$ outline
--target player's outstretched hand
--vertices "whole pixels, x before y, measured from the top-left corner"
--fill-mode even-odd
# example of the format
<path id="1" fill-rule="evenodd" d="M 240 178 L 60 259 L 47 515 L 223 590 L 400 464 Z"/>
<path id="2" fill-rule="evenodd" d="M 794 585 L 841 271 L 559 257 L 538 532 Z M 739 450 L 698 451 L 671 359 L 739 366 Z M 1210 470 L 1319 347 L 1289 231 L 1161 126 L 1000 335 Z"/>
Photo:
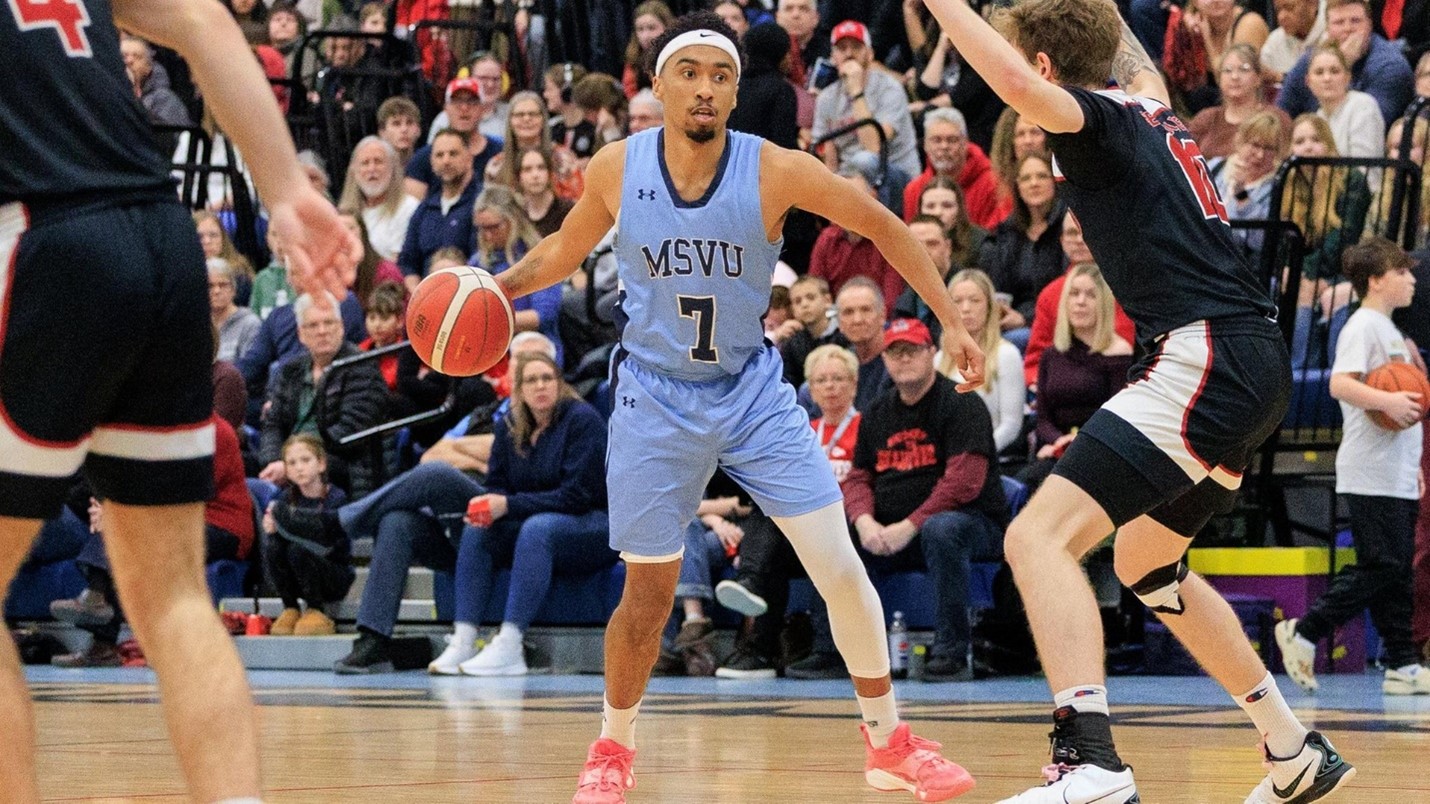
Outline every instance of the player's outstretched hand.
<path id="1" fill-rule="evenodd" d="M 362 254 L 362 246 L 355 235 L 346 229 L 333 206 L 314 189 L 304 185 L 291 202 L 275 204 L 270 207 L 270 225 L 286 256 L 288 280 L 299 293 L 314 293 L 320 307 L 323 297 L 318 291 L 326 290 L 341 300 L 354 281 L 356 265 Z"/>
<path id="2" fill-rule="evenodd" d="M 973 391 L 982 385 L 985 377 L 985 357 L 977 344 L 969 333 L 960 326 L 955 332 L 945 325 L 941 348 L 945 355 L 951 358 L 953 364 L 960 372 L 964 381 L 955 387 L 961 392 Z"/>

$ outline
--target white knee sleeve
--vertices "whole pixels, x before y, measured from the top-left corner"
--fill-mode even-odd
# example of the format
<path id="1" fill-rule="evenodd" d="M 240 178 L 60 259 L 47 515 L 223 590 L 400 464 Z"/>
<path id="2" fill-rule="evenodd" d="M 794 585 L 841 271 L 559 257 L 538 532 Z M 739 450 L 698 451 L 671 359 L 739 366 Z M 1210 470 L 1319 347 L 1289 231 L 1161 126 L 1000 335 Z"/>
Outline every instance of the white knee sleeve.
<path id="1" fill-rule="evenodd" d="M 841 503 L 834 503 L 815 511 L 792 518 L 776 517 L 772 519 L 789 539 L 811 580 L 827 604 L 833 638 L 851 675 L 866 678 L 879 678 L 889 673 L 888 646 L 882 605 L 852 543 Z"/>

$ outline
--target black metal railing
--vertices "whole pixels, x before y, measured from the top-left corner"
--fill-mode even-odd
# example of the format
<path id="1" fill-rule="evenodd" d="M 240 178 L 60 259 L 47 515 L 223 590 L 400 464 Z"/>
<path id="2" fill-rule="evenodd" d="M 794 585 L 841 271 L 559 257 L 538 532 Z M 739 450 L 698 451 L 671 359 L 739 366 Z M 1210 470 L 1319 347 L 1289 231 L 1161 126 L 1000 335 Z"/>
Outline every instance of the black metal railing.
<path id="1" fill-rule="evenodd" d="M 161 140 L 171 139 L 178 143 L 170 169 L 178 177 L 180 201 L 193 210 L 220 208 L 232 211 L 234 222 L 232 237 L 235 248 L 255 266 L 261 267 L 267 263 L 267 250 L 257 231 L 257 203 L 247 176 L 241 166 L 237 151 L 227 139 L 223 138 L 218 142 L 200 126 L 176 126 L 155 124 L 152 128 Z M 222 198 L 212 198 L 211 185 L 214 177 L 222 181 Z M 222 154 L 221 163 L 215 164 L 215 154 Z"/>
<path id="2" fill-rule="evenodd" d="M 872 127 L 876 133 L 879 142 L 877 170 L 873 184 L 876 190 L 882 188 L 887 178 L 889 158 L 888 152 L 889 148 L 888 137 L 882 125 L 876 120 L 872 118 L 865 118 L 847 124 L 827 133 L 811 143 L 807 149 L 809 153 L 817 155 L 820 147 L 838 138 L 854 132 L 863 127 Z"/>
<path id="3" fill-rule="evenodd" d="M 442 418 L 452 412 L 456 404 L 458 384 L 454 381 L 451 389 L 441 404 L 435 408 L 376 425 L 341 438 L 338 442 L 338 447 L 348 447 L 364 443 L 405 428 L 428 423 Z M 408 349 L 411 343 L 402 341 L 394 344 L 336 360 L 331 365 L 328 370 L 329 378 L 353 368 Z"/>

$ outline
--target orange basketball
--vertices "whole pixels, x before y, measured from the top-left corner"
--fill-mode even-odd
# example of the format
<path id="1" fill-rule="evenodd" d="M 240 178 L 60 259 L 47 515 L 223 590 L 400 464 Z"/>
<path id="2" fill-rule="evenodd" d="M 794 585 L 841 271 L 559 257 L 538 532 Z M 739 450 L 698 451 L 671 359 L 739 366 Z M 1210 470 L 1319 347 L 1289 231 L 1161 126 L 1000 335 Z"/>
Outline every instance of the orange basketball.
<path id="1" fill-rule="evenodd" d="M 406 324 L 408 338 L 419 357 L 432 369 L 451 376 L 471 376 L 482 373 L 502 359 L 514 334 L 514 314 L 507 296 L 488 272 L 474 267 L 462 266 L 442 269 L 431 274 L 418 285 L 407 307 Z"/>
<path id="2" fill-rule="evenodd" d="M 1366 384 L 1377 389 L 1387 391 L 1410 391 L 1421 395 L 1420 401 L 1423 411 L 1430 402 L 1430 383 L 1425 374 L 1412 364 L 1404 362 L 1389 362 L 1369 372 L 1365 379 Z M 1373 410 L 1368 412 L 1373 422 L 1382 428 L 1395 431 L 1406 429 L 1414 424 L 1404 424 L 1394 421 L 1381 411 Z"/>

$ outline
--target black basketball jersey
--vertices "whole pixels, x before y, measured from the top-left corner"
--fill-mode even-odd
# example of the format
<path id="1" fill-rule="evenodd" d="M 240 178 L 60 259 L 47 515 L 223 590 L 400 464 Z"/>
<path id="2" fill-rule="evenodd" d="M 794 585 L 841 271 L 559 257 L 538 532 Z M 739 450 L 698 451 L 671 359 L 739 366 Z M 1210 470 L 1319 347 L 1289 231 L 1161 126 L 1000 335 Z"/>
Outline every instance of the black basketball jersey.
<path id="1" fill-rule="evenodd" d="M 1085 121 L 1081 132 L 1048 135 L 1062 195 L 1081 223 L 1085 240 L 1115 296 L 1138 327 L 1140 337 L 1153 337 L 1197 320 L 1252 315 L 1271 319 L 1276 313 L 1267 290 L 1261 288 L 1227 222 L 1226 211 L 1201 154 L 1189 132 L 1171 110 L 1154 100 L 1131 96 L 1119 90 L 1095 91 L 1065 86 L 1081 106 Z"/>
<path id="2" fill-rule="evenodd" d="M 29 202 L 64 201 L 94 202 L 98 198 L 160 192 L 173 193 L 166 160 L 159 152 L 145 114 L 125 73 L 109 0 L 11 0 L 0 7 L 0 176 L 0 204 L 17 200 Z"/>

